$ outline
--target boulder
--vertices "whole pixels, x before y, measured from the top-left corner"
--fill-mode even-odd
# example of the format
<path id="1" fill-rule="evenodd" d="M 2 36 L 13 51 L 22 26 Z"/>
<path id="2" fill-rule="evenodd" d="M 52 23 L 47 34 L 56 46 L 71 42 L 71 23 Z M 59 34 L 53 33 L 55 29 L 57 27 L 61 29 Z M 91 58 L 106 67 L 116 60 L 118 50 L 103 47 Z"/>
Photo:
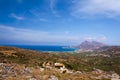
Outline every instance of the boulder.
<path id="1" fill-rule="evenodd" d="M 49 76 L 48 80 L 58 80 L 58 78 L 56 76 L 52 75 L 50 76 Z"/>

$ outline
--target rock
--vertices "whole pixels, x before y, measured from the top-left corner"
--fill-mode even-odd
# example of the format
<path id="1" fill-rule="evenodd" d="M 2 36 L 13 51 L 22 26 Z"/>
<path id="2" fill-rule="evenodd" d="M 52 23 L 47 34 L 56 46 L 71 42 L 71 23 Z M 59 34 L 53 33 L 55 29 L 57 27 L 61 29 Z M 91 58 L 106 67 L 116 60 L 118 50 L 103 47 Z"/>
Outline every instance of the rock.
<path id="1" fill-rule="evenodd" d="M 47 68 L 49 68 L 54 67 L 54 63 L 50 61 L 47 61 L 43 63 L 42 66 L 42 67 Z"/>
<path id="2" fill-rule="evenodd" d="M 41 72 L 45 70 L 44 68 L 39 68 Z"/>
<path id="3" fill-rule="evenodd" d="M 43 63 L 42 66 L 44 68 L 49 69 L 56 68 L 60 69 L 61 68 L 65 68 L 65 65 L 62 63 L 57 62 L 55 63 L 51 61 L 47 61 Z"/>
<path id="4" fill-rule="evenodd" d="M 104 72 L 105 71 L 103 71 L 99 69 L 93 68 L 93 69 L 96 74 L 100 74 Z"/>
<path id="5" fill-rule="evenodd" d="M 58 80 L 58 78 L 56 76 L 52 75 L 50 76 L 49 76 L 48 80 Z"/>
<path id="6" fill-rule="evenodd" d="M 82 72 L 81 71 L 77 71 L 74 73 L 78 74 L 82 74 Z"/>
<path id="7" fill-rule="evenodd" d="M 32 70 L 30 69 L 31 68 L 25 67 L 24 71 L 28 73 L 32 73 Z"/>
<path id="8" fill-rule="evenodd" d="M 61 63 L 56 62 L 55 64 L 54 62 L 54 65 L 55 67 L 60 69 L 61 68 L 65 68 L 65 65 Z"/>
<path id="9" fill-rule="evenodd" d="M 28 79 L 31 80 L 36 80 L 38 79 L 32 78 Z"/>
<path id="10" fill-rule="evenodd" d="M 66 73 L 67 71 L 67 69 L 62 67 L 60 69 L 60 73 Z"/>
<path id="11" fill-rule="evenodd" d="M 117 73 L 113 73 L 111 77 L 114 78 L 119 79 L 120 77 Z"/>
<path id="12" fill-rule="evenodd" d="M 120 80 L 120 79 L 113 78 L 110 80 Z"/>
<path id="13" fill-rule="evenodd" d="M 0 63 L 0 67 L 1 66 L 5 63 Z"/>

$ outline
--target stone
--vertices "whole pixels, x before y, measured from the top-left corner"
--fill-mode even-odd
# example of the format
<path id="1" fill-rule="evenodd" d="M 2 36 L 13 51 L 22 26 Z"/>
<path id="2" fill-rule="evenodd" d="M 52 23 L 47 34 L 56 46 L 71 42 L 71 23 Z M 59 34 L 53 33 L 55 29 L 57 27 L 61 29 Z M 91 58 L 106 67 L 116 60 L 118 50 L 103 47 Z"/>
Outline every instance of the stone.
<path id="1" fill-rule="evenodd" d="M 110 80 L 120 80 L 120 79 L 113 78 Z"/>
<path id="2" fill-rule="evenodd" d="M 39 68 L 41 72 L 45 70 L 44 68 Z"/>
<path id="3" fill-rule="evenodd" d="M 113 73 L 111 77 L 114 78 L 119 79 L 120 77 L 117 73 L 114 73 L 114 75 Z"/>
<path id="4" fill-rule="evenodd" d="M 38 79 L 32 78 L 28 79 L 31 80 L 36 80 Z"/>
<path id="5" fill-rule="evenodd" d="M 58 80 L 58 78 L 56 76 L 52 75 L 50 76 L 49 76 L 48 80 Z"/>

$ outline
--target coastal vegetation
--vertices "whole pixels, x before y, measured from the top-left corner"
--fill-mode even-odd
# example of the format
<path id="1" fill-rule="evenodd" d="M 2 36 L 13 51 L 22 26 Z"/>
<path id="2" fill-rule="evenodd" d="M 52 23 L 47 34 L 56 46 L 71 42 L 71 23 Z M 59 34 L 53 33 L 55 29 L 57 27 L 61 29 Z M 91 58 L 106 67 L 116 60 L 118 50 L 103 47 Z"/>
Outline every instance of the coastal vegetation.
<path id="1" fill-rule="evenodd" d="M 63 63 L 67 69 L 77 71 L 85 72 L 89 72 L 93 71 L 94 68 L 99 69 L 105 71 L 113 71 L 120 75 L 120 53 L 119 55 L 120 48 L 116 50 L 115 48 L 113 49 L 114 50 L 110 49 L 115 52 L 116 54 L 112 54 L 111 51 L 109 50 L 105 52 L 88 52 L 74 53 L 76 52 L 72 53 L 63 53 L 65 52 L 57 53 L 41 52 L 29 50 L 26 50 L 13 47 L 0 47 L 0 63 L 6 63 L 10 64 L 13 63 L 21 65 L 24 65 L 28 67 L 32 67 L 36 68 L 38 65 L 38 67 L 42 67 L 42 65 L 45 61 L 58 62 Z M 61 77 L 61 75 L 56 75 L 59 77 Z M 84 79 L 82 80 L 86 80 L 88 79 Z M 112 55 L 111 57 L 111 53 Z M 103 55 L 100 55 L 101 54 Z M 105 56 L 106 55 L 108 56 Z"/>

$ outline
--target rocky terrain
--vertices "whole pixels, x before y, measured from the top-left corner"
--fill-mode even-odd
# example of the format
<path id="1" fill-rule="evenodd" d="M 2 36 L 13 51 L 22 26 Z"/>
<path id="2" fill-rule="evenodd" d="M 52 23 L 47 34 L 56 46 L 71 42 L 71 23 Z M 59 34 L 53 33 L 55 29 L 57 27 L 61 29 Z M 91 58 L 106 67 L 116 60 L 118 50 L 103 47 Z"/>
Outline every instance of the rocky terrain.
<path id="1" fill-rule="evenodd" d="M 26 50 L 13 47 L 2 47 L 1 45 L 0 50 L 0 80 L 120 80 L 120 57 L 119 59 L 120 51 L 120 47 L 112 47 L 105 51 L 104 51 L 97 53 L 56 53 L 37 52 L 37 51 Z M 104 55 L 109 55 L 107 56 L 102 56 Z"/>
<path id="2" fill-rule="evenodd" d="M 56 68 L 50 68 L 52 69 L 37 67 L 39 66 L 35 67 L 28 67 L 24 65 L 12 64 L 0 63 L 0 80 L 119 80 L 120 77 L 117 73 L 113 72 L 107 72 L 97 69 L 95 69 L 91 72 L 87 72 L 73 71 L 69 71 L 65 73 L 61 73 L 61 70 Z"/>
<path id="3" fill-rule="evenodd" d="M 105 54 L 110 56 L 111 57 L 119 57 L 120 59 L 120 47 L 118 46 L 112 46 L 110 47 L 105 50 L 101 52 L 101 54 Z"/>
<path id="4" fill-rule="evenodd" d="M 105 44 L 100 42 L 94 41 L 85 41 L 83 42 L 79 45 L 76 47 L 81 50 L 79 51 L 91 51 L 102 48 L 103 47 L 109 46 Z"/>

